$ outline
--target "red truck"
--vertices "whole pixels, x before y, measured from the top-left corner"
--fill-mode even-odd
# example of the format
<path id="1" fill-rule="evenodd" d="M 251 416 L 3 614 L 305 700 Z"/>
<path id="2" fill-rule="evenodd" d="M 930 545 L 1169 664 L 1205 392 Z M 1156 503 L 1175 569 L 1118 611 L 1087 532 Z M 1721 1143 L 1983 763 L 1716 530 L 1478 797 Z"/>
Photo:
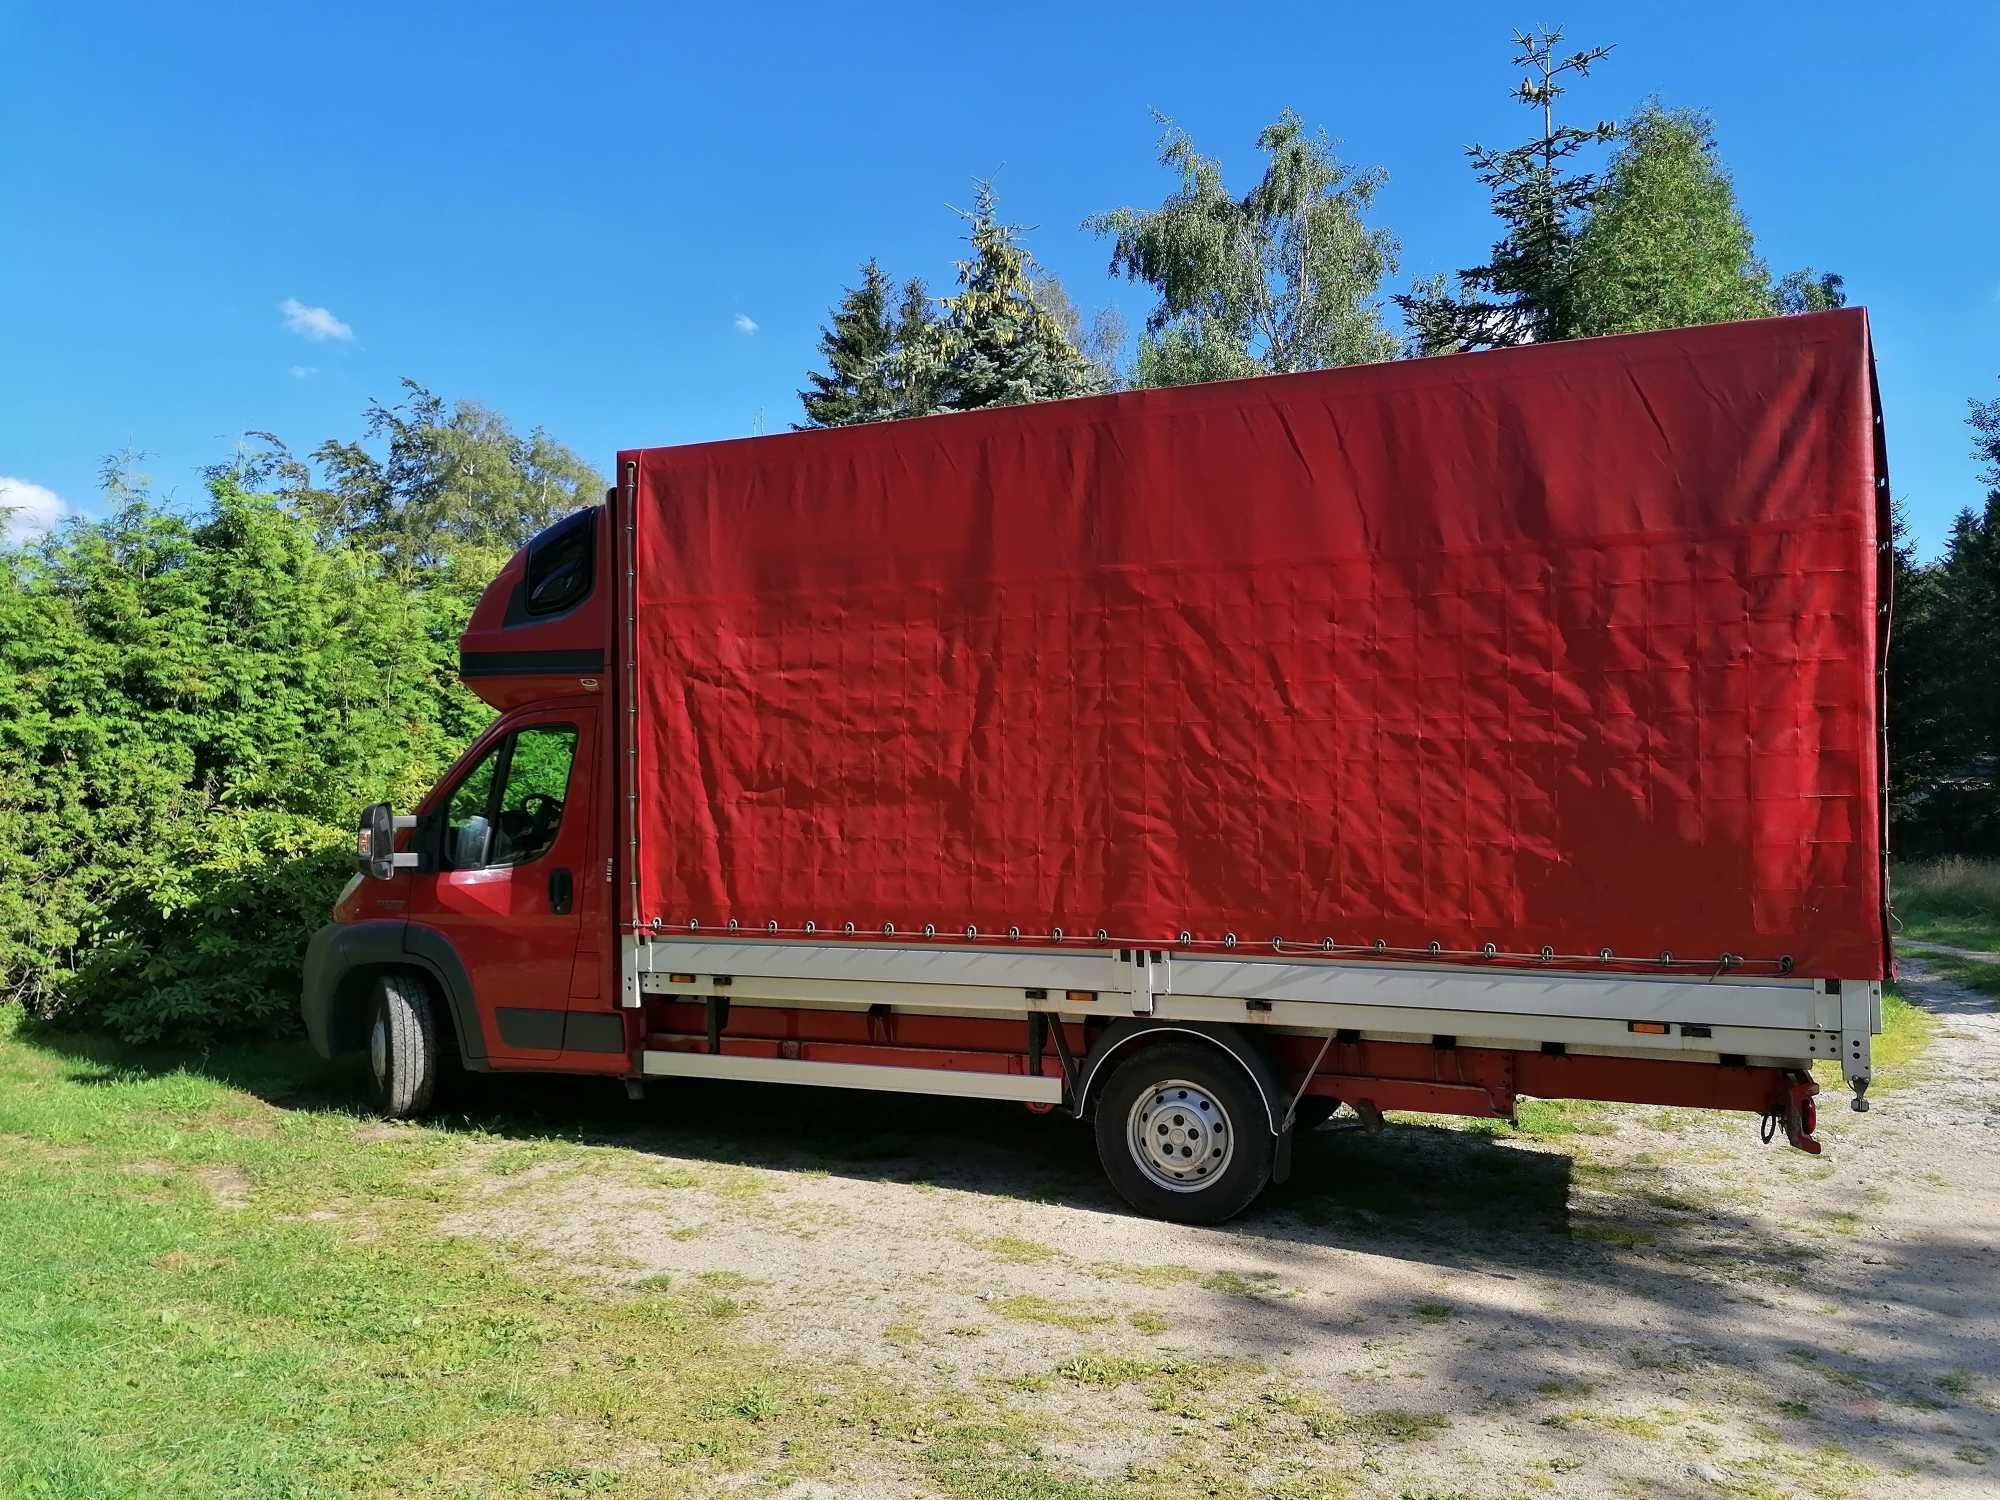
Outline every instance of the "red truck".
<path id="1" fill-rule="evenodd" d="M 605 1074 L 640 1090 L 695 1077 L 1017 1100 L 1090 1120 L 1110 1181 L 1142 1213 L 1220 1222 L 1288 1171 L 1293 1136 L 1345 1103 L 1372 1125 L 1388 1110 L 1508 1117 L 1523 1094 L 1744 1110 L 1816 1153 L 1813 1062 L 1837 1058 L 1862 1109 L 1887 975 L 1883 688 L 1890 538 L 1881 425 L 1865 314 L 1846 311 L 620 454 L 608 498 L 536 536 L 487 588 L 461 641 L 464 681 L 501 712 L 411 817 L 370 807 L 359 830 L 360 869 L 307 955 L 303 1015 L 323 1055 L 364 1051 L 385 1113 L 423 1113 L 441 1069 Z"/>

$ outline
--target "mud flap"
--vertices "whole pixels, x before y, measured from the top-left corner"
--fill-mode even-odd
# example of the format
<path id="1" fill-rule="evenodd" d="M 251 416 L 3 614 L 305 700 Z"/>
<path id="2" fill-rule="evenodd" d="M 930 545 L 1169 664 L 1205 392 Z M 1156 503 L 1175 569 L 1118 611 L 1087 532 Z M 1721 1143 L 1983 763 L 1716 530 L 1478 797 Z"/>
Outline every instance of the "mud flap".
<path id="1" fill-rule="evenodd" d="M 1295 1127 L 1289 1125 L 1277 1136 L 1270 1179 L 1273 1184 L 1282 1184 L 1288 1180 L 1292 1170 Z"/>

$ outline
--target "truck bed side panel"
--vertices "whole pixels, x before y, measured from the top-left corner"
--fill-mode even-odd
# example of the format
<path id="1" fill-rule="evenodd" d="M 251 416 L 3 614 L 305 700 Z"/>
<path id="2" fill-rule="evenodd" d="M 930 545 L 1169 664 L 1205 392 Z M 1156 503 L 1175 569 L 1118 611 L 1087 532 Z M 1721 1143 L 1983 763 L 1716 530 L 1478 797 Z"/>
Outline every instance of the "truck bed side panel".
<path id="1" fill-rule="evenodd" d="M 626 454 L 637 465 L 638 903 L 642 922 L 830 939 L 912 934 L 1092 938 L 1143 945 L 1365 945 L 1452 955 L 1554 955 L 1621 964 L 1742 960 L 1749 970 L 1865 980 L 1884 976 L 1877 547 L 1886 537 L 1866 316 L 1841 312 Z"/>

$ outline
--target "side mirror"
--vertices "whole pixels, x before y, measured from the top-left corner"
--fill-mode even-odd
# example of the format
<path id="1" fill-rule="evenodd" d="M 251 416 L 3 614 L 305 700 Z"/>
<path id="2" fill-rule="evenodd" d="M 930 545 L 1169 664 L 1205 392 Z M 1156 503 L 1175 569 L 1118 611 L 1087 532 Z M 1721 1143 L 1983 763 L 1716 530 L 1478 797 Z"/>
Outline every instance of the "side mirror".
<path id="1" fill-rule="evenodd" d="M 417 818 L 395 816 L 387 803 L 378 803 L 365 808 L 359 820 L 356 844 L 357 865 L 363 874 L 373 879 L 390 879 L 398 868 L 418 868 L 422 857 L 418 852 L 397 852 L 394 848 L 394 835 L 399 830 L 416 827 Z"/>

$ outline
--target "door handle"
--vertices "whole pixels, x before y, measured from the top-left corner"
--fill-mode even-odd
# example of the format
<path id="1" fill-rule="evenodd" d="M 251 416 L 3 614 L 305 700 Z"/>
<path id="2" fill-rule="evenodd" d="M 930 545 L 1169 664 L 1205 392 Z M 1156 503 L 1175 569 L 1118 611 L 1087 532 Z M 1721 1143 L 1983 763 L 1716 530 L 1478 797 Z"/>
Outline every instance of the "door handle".
<path id="1" fill-rule="evenodd" d="M 548 894 L 550 909 L 553 914 L 566 914 L 571 910 L 573 902 L 573 883 L 571 872 L 565 868 L 556 868 L 549 873 Z"/>

